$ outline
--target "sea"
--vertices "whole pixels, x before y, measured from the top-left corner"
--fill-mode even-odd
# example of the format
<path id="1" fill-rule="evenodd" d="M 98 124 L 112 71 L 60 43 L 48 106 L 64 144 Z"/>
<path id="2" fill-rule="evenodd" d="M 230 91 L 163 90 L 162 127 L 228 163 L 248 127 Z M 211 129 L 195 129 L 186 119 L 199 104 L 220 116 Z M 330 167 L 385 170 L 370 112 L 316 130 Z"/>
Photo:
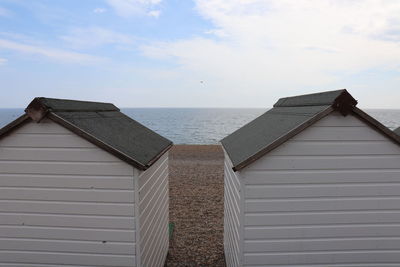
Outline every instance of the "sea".
<path id="1" fill-rule="evenodd" d="M 216 144 L 223 138 L 257 117 L 269 109 L 258 109 L 248 108 L 244 109 L 230 108 L 122 108 L 121 111 L 151 129 L 171 140 L 176 144 Z M 392 130 L 400 126 L 400 109 L 365 109 L 363 110 Z M 19 117 L 23 113 L 23 109 L 0 109 L 0 128 Z"/>

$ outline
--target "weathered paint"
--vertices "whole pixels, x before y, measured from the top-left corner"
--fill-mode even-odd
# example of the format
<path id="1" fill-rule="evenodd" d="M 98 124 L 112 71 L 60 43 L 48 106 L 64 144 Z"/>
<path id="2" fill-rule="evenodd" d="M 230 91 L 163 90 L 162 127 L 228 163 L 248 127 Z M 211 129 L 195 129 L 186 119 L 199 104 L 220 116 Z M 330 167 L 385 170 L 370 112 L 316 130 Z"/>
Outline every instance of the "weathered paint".
<path id="1" fill-rule="evenodd" d="M 90 143 L 55 123 L 45 119 L 38 124 L 31 122 L 17 129 L 7 136 L 0 140 L 0 266 L 107 266 L 136 266 L 135 196 L 133 167 Z"/>
<path id="2" fill-rule="evenodd" d="M 319 121 L 244 169 L 240 173 L 244 194 L 244 211 L 243 266 L 338 266 L 342 267 L 371 266 L 399 266 L 400 259 L 400 147 L 388 138 L 357 118 L 351 115 L 344 117 L 336 112 Z"/>

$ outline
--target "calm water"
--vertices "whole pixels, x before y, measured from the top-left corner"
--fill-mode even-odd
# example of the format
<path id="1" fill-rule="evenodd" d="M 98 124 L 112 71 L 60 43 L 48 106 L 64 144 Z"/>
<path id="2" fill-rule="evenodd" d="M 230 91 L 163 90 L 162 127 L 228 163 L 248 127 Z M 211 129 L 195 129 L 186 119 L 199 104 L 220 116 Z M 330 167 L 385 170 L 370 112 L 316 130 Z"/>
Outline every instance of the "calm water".
<path id="1" fill-rule="evenodd" d="M 126 108 L 121 111 L 148 127 L 171 140 L 176 144 L 215 144 L 224 137 L 258 116 L 265 112 L 268 109 L 238 109 L 196 108 Z M 365 111 L 391 129 L 394 129 L 400 126 L 400 110 L 385 110 L 371 109 Z M 0 128 L 15 119 L 23 113 L 23 109 L 0 109 Z"/>

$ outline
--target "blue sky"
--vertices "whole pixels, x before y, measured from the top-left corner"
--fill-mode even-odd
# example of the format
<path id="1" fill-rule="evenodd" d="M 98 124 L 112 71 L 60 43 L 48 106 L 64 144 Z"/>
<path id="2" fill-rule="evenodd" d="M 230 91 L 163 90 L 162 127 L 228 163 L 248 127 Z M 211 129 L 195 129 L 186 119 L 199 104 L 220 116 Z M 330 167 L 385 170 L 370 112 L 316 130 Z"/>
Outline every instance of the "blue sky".
<path id="1" fill-rule="evenodd" d="M 358 99 L 361 107 L 370 108 L 400 108 L 400 1 L 394 0 L 229 0 L 103 0 L 38 0 L 34 1 L 16 0 L 0 0 L 0 72 L 1 90 L 0 107 L 25 107 L 33 97 L 38 96 L 112 102 L 121 107 L 270 107 L 280 97 L 335 89 L 346 88 Z"/>

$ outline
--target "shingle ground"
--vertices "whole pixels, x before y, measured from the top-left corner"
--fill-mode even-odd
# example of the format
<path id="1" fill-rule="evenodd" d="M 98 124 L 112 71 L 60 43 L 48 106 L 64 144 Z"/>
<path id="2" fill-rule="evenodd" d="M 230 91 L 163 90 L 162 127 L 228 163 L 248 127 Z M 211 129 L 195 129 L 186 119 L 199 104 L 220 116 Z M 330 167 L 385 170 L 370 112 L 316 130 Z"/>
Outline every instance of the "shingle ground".
<path id="1" fill-rule="evenodd" d="M 223 154 L 220 146 L 206 145 L 176 145 L 170 151 L 170 157 L 169 182 L 170 190 L 169 194 L 170 198 L 170 222 L 174 223 L 175 227 L 172 239 L 170 245 L 169 255 L 167 261 L 167 266 L 225 266 L 223 247 L 223 201 L 224 197 L 223 192 L 224 188 L 223 183 Z"/>

